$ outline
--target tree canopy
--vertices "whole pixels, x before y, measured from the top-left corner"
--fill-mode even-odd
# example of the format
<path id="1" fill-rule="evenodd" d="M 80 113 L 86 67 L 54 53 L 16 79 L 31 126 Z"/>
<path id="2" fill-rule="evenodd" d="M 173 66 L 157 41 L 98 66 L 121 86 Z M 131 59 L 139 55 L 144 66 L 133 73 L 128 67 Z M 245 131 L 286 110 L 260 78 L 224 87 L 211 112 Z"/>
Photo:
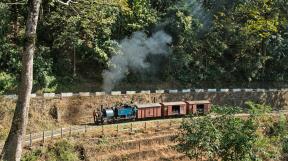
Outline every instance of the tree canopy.
<path id="1" fill-rule="evenodd" d="M 195 85 L 218 86 L 246 84 L 257 82 L 282 82 L 288 79 L 287 67 L 288 59 L 288 27 L 287 0 L 181 0 L 113 0 L 109 1 L 97 0 L 80 0 L 64 5 L 57 1 L 45 0 L 41 6 L 41 10 L 37 35 L 37 45 L 34 70 L 35 70 L 33 90 L 56 91 L 65 89 L 65 85 L 75 82 L 82 84 L 93 82 L 101 84 L 103 70 L 108 68 L 109 61 L 116 49 L 116 44 L 126 37 L 131 36 L 133 32 L 142 31 L 150 35 L 159 30 L 163 30 L 172 37 L 173 41 L 170 45 L 172 52 L 167 56 L 161 57 L 155 56 L 147 57 L 146 61 L 151 63 L 151 69 L 143 72 L 130 69 L 129 75 L 122 81 L 127 83 L 144 82 L 148 83 L 161 82 L 179 82 L 185 85 Z M 1 92 L 14 91 L 19 81 L 21 51 L 23 46 L 26 15 L 26 0 L 5 0 L 0 3 L 0 74 L 0 88 Z M 8 81 L 13 83 L 4 83 Z"/>

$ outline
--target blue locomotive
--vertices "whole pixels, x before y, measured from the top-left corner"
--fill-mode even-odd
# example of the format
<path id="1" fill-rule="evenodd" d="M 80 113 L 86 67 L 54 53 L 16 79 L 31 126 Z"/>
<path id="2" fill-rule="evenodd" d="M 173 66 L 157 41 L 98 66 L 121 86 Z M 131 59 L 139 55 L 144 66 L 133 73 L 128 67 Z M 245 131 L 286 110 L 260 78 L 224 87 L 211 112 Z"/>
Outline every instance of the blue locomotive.
<path id="1" fill-rule="evenodd" d="M 94 120 L 95 124 L 114 123 L 123 120 L 135 120 L 136 118 L 137 110 L 137 106 L 133 105 L 122 105 L 117 107 L 105 108 L 101 107 L 101 109 L 96 112 L 95 110 L 93 114 L 94 116 Z"/>

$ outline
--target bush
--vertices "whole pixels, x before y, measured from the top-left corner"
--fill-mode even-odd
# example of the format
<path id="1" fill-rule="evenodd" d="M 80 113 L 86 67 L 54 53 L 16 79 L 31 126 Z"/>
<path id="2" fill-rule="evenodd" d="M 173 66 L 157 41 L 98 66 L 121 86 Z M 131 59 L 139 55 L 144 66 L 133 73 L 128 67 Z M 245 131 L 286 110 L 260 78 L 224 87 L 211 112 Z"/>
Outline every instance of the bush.
<path id="1" fill-rule="evenodd" d="M 41 160 L 41 158 L 46 158 L 43 160 L 56 161 L 79 161 L 78 154 L 73 144 L 70 143 L 66 140 L 62 140 L 60 141 L 59 141 L 47 148 L 42 149 L 38 149 L 32 150 L 33 151 L 27 153 L 22 157 L 21 161 L 34 161 Z"/>
<path id="2" fill-rule="evenodd" d="M 36 150 L 32 150 L 32 151 L 27 153 L 22 157 L 21 161 L 38 161 L 41 156 L 43 153 L 43 151 L 39 149 L 34 149 Z"/>
<path id="3" fill-rule="evenodd" d="M 47 153 L 50 159 L 48 160 L 54 161 L 52 160 L 59 161 L 77 161 L 78 159 L 77 154 L 73 145 L 66 140 L 64 140 L 57 142 L 55 145 L 49 148 L 48 147 Z"/>
<path id="4" fill-rule="evenodd" d="M 236 107 L 230 107 L 232 108 L 218 106 L 214 107 L 214 111 L 225 114 L 218 117 L 205 116 L 203 117 L 191 117 L 187 119 L 184 119 L 181 125 L 179 134 L 177 135 L 175 141 L 179 144 L 175 147 L 178 151 L 183 153 L 191 159 L 206 158 L 209 160 L 218 160 L 220 159 L 225 161 L 236 160 L 240 161 L 253 160 L 279 160 L 280 156 L 281 143 L 283 142 L 282 148 L 283 153 L 288 152 L 288 139 L 281 140 L 287 132 L 286 121 L 285 117 L 281 116 L 276 126 L 273 126 L 273 136 L 266 136 L 265 129 L 275 122 L 267 112 L 271 111 L 271 107 L 264 105 L 256 104 L 248 101 L 250 117 L 243 119 L 244 118 L 235 117 L 234 114 L 240 108 Z"/>
<path id="5" fill-rule="evenodd" d="M 244 110 L 240 107 L 234 106 L 223 106 L 213 105 L 211 111 L 211 112 L 219 114 L 233 114 L 242 113 L 243 111 Z"/>
<path id="6" fill-rule="evenodd" d="M 204 117 L 203 117 L 195 119 L 195 118 L 191 117 L 187 120 L 184 120 L 182 124 L 180 129 L 181 129 L 180 135 L 177 136 L 176 141 L 180 143 L 176 146 L 176 147 L 178 151 L 185 153 L 189 158 L 196 158 L 197 161 L 199 159 L 197 158 L 207 157 L 210 159 L 216 158 L 215 157 L 219 151 L 218 146 L 219 148 L 220 133 L 219 129 L 216 127 L 215 120 L 208 116 Z"/>
<path id="7" fill-rule="evenodd" d="M 284 139 L 283 137 L 282 146 L 282 151 L 284 154 L 288 154 L 288 137 L 287 135 Z"/>
<path id="8" fill-rule="evenodd" d="M 4 72 L 0 72 L 0 94 L 2 94 L 7 91 L 13 90 L 15 87 L 16 82 L 16 78 L 14 77 L 10 74 L 8 74 Z"/>

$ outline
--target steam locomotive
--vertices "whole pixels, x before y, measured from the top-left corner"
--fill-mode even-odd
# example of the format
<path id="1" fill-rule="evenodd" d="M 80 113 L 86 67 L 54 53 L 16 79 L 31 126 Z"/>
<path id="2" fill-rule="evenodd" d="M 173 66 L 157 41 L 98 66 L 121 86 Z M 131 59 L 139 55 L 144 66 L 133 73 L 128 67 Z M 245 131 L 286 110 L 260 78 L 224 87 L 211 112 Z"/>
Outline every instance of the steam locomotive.
<path id="1" fill-rule="evenodd" d="M 158 118 L 164 118 L 181 116 L 190 115 L 188 114 L 198 115 L 209 114 L 211 107 L 211 103 L 207 100 L 202 100 L 200 101 L 185 101 L 173 102 L 151 103 L 145 104 L 127 105 L 127 104 L 114 107 L 108 107 L 104 108 L 101 105 L 101 109 L 93 112 L 94 120 L 95 124 L 99 124 L 114 123 L 124 120 L 132 120 L 130 121 L 138 120 Z"/>

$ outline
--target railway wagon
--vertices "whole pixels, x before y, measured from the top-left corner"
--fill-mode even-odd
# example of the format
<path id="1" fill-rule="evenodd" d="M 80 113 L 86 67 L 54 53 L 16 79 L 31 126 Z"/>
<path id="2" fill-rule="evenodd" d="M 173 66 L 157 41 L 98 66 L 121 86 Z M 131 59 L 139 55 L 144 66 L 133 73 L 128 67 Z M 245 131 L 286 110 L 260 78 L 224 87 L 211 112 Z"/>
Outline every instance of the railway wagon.
<path id="1" fill-rule="evenodd" d="M 206 100 L 202 100 L 198 101 L 185 101 L 187 109 L 187 114 L 207 114 L 209 113 L 211 108 L 211 104 L 210 101 Z"/>
<path id="2" fill-rule="evenodd" d="M 157 103 L 151 103 L 147 104 L 142 104 L 136 105 L 138 109 L 137 118 L 138 119 L 154 118 L 161 117 L 161 104 Z"/>
<path id="3" fill-rule="evenodd" d="M 162 117 L 176 116 L 185 115 L 186 115 L 187 112 L 186 109 L 187 104 L 184 102 L 164 102 L 159 104 L 163 105 L 162 106 Z"/>

